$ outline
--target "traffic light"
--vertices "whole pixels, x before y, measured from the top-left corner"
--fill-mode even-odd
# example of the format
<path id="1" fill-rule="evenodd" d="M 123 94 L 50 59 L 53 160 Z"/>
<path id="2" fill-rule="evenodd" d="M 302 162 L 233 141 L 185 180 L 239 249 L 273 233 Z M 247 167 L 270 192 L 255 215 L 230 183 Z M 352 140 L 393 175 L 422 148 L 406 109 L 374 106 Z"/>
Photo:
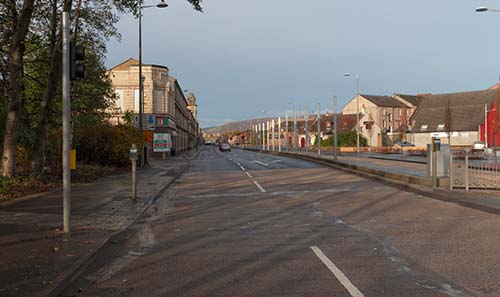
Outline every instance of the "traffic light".
<path id="1" fill-rule="evenodd" d="M 74 80 L 83 79 L 85 76 L 85 67 L 83 63 L 85 54 L 84 48 L 81 46 L 77 45 L 73 42 L 70 42 L 70 80 Z"/>

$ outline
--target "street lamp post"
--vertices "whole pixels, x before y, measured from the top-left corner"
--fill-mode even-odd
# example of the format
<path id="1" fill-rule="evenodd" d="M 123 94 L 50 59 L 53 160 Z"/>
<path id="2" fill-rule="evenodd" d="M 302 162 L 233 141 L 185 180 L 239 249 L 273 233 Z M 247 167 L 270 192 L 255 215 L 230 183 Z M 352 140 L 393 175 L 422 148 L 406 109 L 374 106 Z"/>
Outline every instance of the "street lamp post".
<path id="1" fill-rule="evenodd" d="M 289 140 L 288 129 L 288 110 L 286 111 L 285 122 L 285 146 L 287 154 L 289 150 L 289 143 L 288 145 Z"/>
<path id="2" fill-rule="evenodd" d="M 318 147 L 317 145 L 318 151 L 318 157 L 321 157 L 321 123 L 320 112 L 321 112 L 320 108 L 320 104 L 318 101 L 317 105 L 318 109 L 317 120 L 317 124 L 318 132 L 317 130 L 318 136 L 317 134 L 317 139 Z"/>
<path id="3" fill-rule="evenodd" d="M 337 158 L 337 143 L 338 139 L 337 136 L 338 131 L 337 126 L 337 96 L 334 96 L 333 100 L 334 106 L 333 115 L 334 135 L 334 159 L 336 162 Z"/>
<path id="4" fill-rule="evenodd" d="M 143 131 L 143 122 L 144 104 L 143 88 L 142 65 L 142 10 L 145 8 L 155 7 L 160 8 L 165 8 L 169 5 L 163 0 L 156 5 L 149 5 L 143 6 L 141 0 L 138 0 L 139 12 L 139 122 L 140 138 L 141 136 L 140 142 L 141 156 L 140 161 L 140 165 L 144 165 L 145 156 L 144 156 Z"/>
<path id="5" fill-rule="evenodd" d="M 356 79 L 356 117 L 357 121 L 356 123 L 357 143 L 357 155 L 359 155 L 360 151 L 360 138 L 359 113 L 359 75 L 357 74 L 355 75 Z M 346 73 L 345 72 L 344 76 L 348 77 L 352 75 L 350 73 Z"/>
<path id="6" fill-rule="evenodd" d="M 305 121 L 305 149 L 307 154 L 309 151 L 309 129 L 308 125 L 309 119 L 309 115 L 307 109 L 306 107 L 304 119 Z"/>
<path id="7" fill-rule="evenodd" d="M 281 117 L 278 117 L 278 151 L 281 152 Z"/>

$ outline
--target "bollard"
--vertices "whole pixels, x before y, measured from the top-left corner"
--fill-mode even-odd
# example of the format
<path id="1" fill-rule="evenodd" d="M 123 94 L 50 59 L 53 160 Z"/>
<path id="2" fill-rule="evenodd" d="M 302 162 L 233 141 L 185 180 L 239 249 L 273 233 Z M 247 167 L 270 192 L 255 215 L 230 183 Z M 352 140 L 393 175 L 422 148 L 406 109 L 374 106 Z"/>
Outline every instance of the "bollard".
<path id="1" fill-rule="evenodd" d="M 453 191 L 453 158 L 453 154 L 450 147 L 449 167 L 449 190 L 452 191 Z"/>
<path id="2" fill-rule="evenodd" d="M 464 178 L 465 188 L 466 192 L 469 192 L 469 157 L 467 152 L 466 151 L 465 157 L 465 161 L 464 170 L 465 170 L 464 174 Z"/>
<path id="3" fill-rule="evenodd" d="M 136 144 L 132 144 L 132 146 L 130 149 L 130 159 L 132 163 L 132 200 L 135 202 L 137 199 L 137 181 L 136 177 L 137 157 L 137 149 Z"/>
<path id="4" fill-rule="evenodd" d="M 432 151 L 432 180 L 433 188 L 437 188 L 438 184 L 437 169 L 437 153 L 436 151 Z"/>

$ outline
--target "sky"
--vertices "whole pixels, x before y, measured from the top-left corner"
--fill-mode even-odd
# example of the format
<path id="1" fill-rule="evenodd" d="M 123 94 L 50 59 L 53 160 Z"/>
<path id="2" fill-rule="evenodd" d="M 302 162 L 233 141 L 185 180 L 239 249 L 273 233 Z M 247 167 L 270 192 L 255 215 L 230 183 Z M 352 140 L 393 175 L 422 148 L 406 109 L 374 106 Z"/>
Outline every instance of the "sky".
<path id="1" fill-rule="evenodd" d="M 199 121 L 202 128 L 237 120 L 283 115 L 288 111 L 296 110 L 313 112 L 320 103 L 322 109 L 333 109 L 333 96 L 337 96 L 339 109 L 357 93 L 355 76 L 345 77 L 344 73 L 359 74 L 360 93 L 376 95 L 438 93 L 445 93 L 486 89 L 500 80 L 500 12 L 476 13 L 478 5 L 500 10 L 500 0 L 420 0 L 416 1 L 386 0 L 251 0 L 204 0 L 204 13 L 195 12 L 186 0 L 165 0 L 170 5 L 167 9 L 149 8 L 144 10 L 142 26 L 143 32 L 143 63 L 169 66 L 170 74 L 178 79 L 182 88 L 192 91 L 197 96 Z M 130 15 L 122 15 L 118 24 L 121 40 L 113 39 L 108 42 L 107 67 L 112 67 L 131 57 L 138 58 L 138 21 Z M 146 5 L 157 4 L 152 0 L 145 0 Z"/>

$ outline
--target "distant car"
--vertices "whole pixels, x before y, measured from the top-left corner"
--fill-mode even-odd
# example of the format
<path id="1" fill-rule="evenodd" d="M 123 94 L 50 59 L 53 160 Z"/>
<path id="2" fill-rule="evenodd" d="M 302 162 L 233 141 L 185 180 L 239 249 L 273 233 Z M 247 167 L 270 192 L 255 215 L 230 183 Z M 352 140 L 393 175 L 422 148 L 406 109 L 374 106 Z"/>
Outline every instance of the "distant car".
<path id="1" fill-rule="evenodd" d="M 394 147 L 411 147 L 415 146 L 415 145 L 406 141 L 399 141 L 393 144 Z"/>
<path id="2" fill-rule="evenodd" d="M 473 143 L 472 150 L 475 151 L 484 151 L 485 149 L 485 142 L 477 141 Z"/>
<path id="3" fill-rule="evenodd" d="M 220 143 L 219 149 L 221 152 L 228 151 L 230 152 L 231 150 L 231 146 L 227 143 L 222 143 L 221 145 Z"/>

